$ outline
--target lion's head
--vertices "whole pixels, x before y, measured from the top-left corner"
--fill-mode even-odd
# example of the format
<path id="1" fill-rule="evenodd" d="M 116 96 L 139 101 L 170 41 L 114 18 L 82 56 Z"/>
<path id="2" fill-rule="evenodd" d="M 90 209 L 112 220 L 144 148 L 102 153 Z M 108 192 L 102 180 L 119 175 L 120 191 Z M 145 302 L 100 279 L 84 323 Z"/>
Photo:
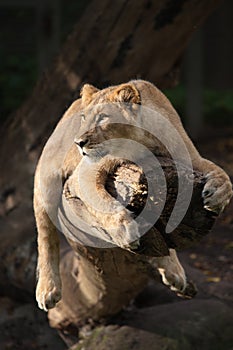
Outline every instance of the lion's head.
<path id="1" fill-rule="evenodd" d="M 75 139 L 75 141 L 81 154 L 91 160 L 97 160 L 109 154 L 124 158 L 123 149 L 127 149 L 127 155 L 135 153 L 138 157 L 138 150 L 136 143 L 144 144 L 148 149 L 153 150 L 156 144 L 154 135 L 150 132 L 156 123 L 155 117 L 151 111 L 159 110 L 156 100 L 157 96 L 160 92 L 151 84 L 144 81 L 138 80 L 100 90 L 89 84 L 84 85 L 81 94 L 82 100 L 81 127 Z M 161 93 L 160 97 L 165 98 Z M 162 149 L 161 143 L 159 146 Z"/>

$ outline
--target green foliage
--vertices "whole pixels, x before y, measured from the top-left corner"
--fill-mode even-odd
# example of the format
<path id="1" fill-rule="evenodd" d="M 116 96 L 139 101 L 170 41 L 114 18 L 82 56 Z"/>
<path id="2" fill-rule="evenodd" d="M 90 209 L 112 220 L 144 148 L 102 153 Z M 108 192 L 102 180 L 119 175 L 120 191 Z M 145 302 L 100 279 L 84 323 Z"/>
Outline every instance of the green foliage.
<path id="1" fill-rule="evenodd" d="M 205 120 L 210 123 L 216 125 L 232 125 L 233 123 L 233 90 L 224 91 L 206 90 L 204 92 L 204 112 Z"/>
<path id="2" fill-rule="evenodd" d="M 233 125 L 233 90 L 229 90 L 221 91 L 210 89 L 203 89 L 203 109 L 204 119 L 208 124 L 218 126 L 225 125 Z M 172 89 L 163 90 L 165 94 L 171 102 L 182 118 L 185 119 L 185 111 L 184 109 L 186 101 L 185 87 L 184 85 L 180 85 Z"/>

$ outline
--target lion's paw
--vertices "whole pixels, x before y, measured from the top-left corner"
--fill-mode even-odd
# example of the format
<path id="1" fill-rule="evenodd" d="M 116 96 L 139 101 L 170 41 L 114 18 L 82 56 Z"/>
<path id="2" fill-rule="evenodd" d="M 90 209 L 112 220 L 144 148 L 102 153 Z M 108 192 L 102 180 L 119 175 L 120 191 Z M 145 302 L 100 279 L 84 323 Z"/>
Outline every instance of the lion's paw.
<path id="1" fill-rule="evenodd" d="M 180 269 L 176 271 L 170 271 L 163 268 L 158 268 L 158 270 L 162 278 L 162 282 L 166 285 L 174 292 L 183 294 L 187 286 L 187 281 L 185 273 L 183 269 Z"/>
<path id="2" fill-rule="evenodd" d="M 233 194 L 232 189 L 232 185 L 227 175 L 221 174 L 220 174 L 216 171 L 210 171 L 212 172 L 208 173 L 206 177 L 207 181 L 202 192 L 203 201 L 204 203 L 204 208 L 210 211 L 212 211 L 218 214 L 222 212 L 224 209 L 226 205 L 228 205 Z"/>
<path id="3" fill-rule="evenodd" d="M 36 298 L 38 305 L 39 308 L 45 311 L 48 311 L 48 309 L 54 308 L 58 302 L 61 298 L 61 285 L 60 281 L 56 283 L 51 279 L 39 278 L 36 290 Z"/>

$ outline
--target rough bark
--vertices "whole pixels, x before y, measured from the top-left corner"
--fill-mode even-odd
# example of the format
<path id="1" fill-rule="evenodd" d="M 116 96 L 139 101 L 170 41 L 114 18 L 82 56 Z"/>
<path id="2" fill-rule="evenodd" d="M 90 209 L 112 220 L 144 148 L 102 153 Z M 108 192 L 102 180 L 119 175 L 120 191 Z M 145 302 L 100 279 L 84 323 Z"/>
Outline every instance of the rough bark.
<path id="1" fill-rule="evenodd" d="M 72 99 L 76 96 L 81 84 L 86 81 L 96 83 L 99 87 L 108 83 L 119 83 L 135 77 L 147 78 L 160 86 L 172 86 L 177 80 L 177 69 L 182 54 L 194 30 L 200 25 L 219 2 L 218 0 L 196 1 L 177 1 L 175 6 L 172 1 L 125 1 L 121 0 L 113 2 L 109 0 L 100 1 L 94 0 L 80 20 L 64 46 L 61 53 L 52 66 L 39 81 L 32 94 L 19 110 L 11 117 L 1 131 L 1 154 L 0 158 L 1 170 L 0 180 L 1 196 L 1 204 L 0 211 L 1 217 L 0 282 L 3 294 L 17 291 L 33 293 L 34 287 L 34 275 L 36 260 L 36 232 L 32 210 L 32 197 L 33 175 L 36 163 L 42 148 L 57 121 Z"/>

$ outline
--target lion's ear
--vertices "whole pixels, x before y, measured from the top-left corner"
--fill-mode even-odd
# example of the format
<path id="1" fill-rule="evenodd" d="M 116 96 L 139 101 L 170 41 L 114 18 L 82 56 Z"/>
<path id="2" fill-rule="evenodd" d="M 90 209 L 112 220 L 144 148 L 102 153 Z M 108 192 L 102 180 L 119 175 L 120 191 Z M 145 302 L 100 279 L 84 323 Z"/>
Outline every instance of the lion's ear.
<path id="1" fill-rule="evenodd" d="M 119 86 L 110 94 L 109 98 L 111 102 L 118 102 L 133 103 L 140 104 L 141 100 L 139 92 L 133 84 L 127 83 L 128 84 L 123 84 Z"/>
<path id="2" fill-rule="evenodd" d="M 90 103 L 92 99 L 94 94 L 100 90 L 90 84 L 85 84 L 82 88 L 80 92 L 80 95 L 82 99 L 83 104 L 86 106 Z"/>

